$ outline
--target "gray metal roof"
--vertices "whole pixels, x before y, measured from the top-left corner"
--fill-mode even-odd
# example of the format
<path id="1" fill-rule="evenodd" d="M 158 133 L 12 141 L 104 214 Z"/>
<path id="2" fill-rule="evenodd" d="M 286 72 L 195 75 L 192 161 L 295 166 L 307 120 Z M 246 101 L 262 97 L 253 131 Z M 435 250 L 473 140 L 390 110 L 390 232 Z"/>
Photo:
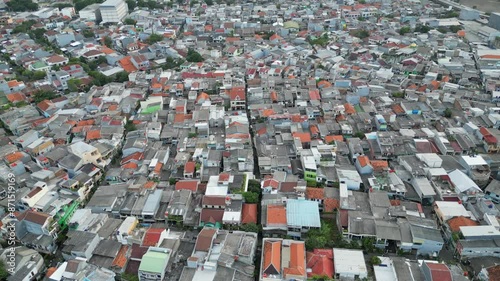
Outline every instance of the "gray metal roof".
<path id="1" fill-rule="evenodd" d="M 314 201 L 310 201 L 303 199 L 288 199 L 286 209 L 287 220 L 287 224 L 291 226 L 310 227 L 321 227 L 318 202 Z"/>

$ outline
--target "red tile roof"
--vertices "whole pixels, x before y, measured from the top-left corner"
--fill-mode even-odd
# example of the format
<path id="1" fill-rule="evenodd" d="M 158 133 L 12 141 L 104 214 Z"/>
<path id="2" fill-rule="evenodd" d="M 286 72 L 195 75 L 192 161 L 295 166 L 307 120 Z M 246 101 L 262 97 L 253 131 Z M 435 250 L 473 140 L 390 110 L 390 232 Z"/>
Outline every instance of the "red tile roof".
<path id="1" fill-rule="evenodd" d="M 195 250 L 198 251 L 203 251 L 207 252 L 209 251 L 212 244 L 212 242 L 217 231 L 216 229 L 210 228 L 203 228 L 198 235 L 195 246 Z"/>
<path id="2" fill-rule="evenodd" d="M 444 264 L 438 263 L 434 263 L 426 262 L 426 265 L 429 267 L 432 278 L 433 281 L 452 281 L 453 279 L 451 273 L 451 272 L 448 267 Z"/>
<path id="3" fill-rule="evenodd" d="M 338 199 L 332 198 L 325 198 L 323 202 L 324 210 L 324 212 L 332 212 L 340 208 L 340 203 Z"/>
<path id="4" fill-rule="evenodd" d="M 257 204 L 249 204 L 245 203 L 244 205 L 243 203 L 242 214 L 242 218 L 241 223 L 245 224 L 246 223 L 257 223 Z"/>
<path id="5" fill-rule="evenodd" d="M 284 268 L 283 273 L 286 278 L 292 278 L 288 275 L 299 276 L 306 276 L 306 269 L 305 258 L 306 254 L 305 249 L 305 243 L 296 242 L 292 242 L 290 246 L 290 259 L 288 267 Z"/>
<path id="6" fill-rule="evenodd" d="M 265 240 L 263 248 L 264 253 L 263 256 L 263 270 L 262 270 L 264 277 L 271 275 L 279 275 L 281 272 L 281 241 L 273 241 Z"/>
<path id="7" fill-rule="evenodd" d="M 128 245 L 122 245 L 120 249 L 112 263 L 112 267 L 113 266 L 121 268 L 124 268 L 125 264 L 126 266 L 127 260 L 128 260 L 126 255 L 128 251 L 129 247 Z"/>
<path id="8" fill-rule="evenodd" d="M 271 224 L 285 225 L 287 224 L 286 209 L 284 206 L 280 205 L 268 205 L 267 208 L 267 224 Z"/>
<path id="9" fill-rule="evenodd" d="M 325 136 L 325 142 L 329 144 L 335 141 L 343 141 L 344 139 L 342 135 L 327 135 L 329 136 Z"/>
<path id="10" fill-rule="evenodd" d="M 307 276 L 310 278 L 316 276 L 327 276 L 331 279 L 333 276 L 334 272 L 333 253 L 333 249 L 314 249 L 314 252 L 307 252 L 306 256 L 308 273 Z"/>
<path id="11" fill-rule="evenodd" d="M 184 173 L 194 173 L 195 171 L 196 163 L 191 161 L 190 161 L 186 163 L 184 167 Z"/>
<path id="12" fill-rule="evenodd" d="M 216 223 L 222 223 L 223 219 L 224 211 L 224 209 L 215 209 L 203 208 L 200 214 L 200 222 L 207 223 L 215 224 Z"/>
<path id="13" fill-rule="evenodd" d="M 185 180 L 183 181 L 178 181 L 175 185 L 175 190 L 179 190 L 184 189 L 191 190 L 195 194 L 198 189 L 198 181 L 189 180 Z"/>
<path id="14" fill-rule="evenodd" d="M 447 222 L 452 232 L 459 232 L 461 226 L 475 226 L 479 225 L 476 221 L 472 221 L 474 220 L 461 216 L 459 216 L 449 219 Z"/>
<path id="15" fill-rule="evenodd" d="M 87 131 L 86 137 L 86 141 L 94 140 L 99 139 L 101 139 L 101 133 L 100 129 L 95 130 Z"/>
<path id="16" fill-rule="evenodd" d="M 370 164 L 370 161 L 368 157 L 366 156 L 358 156 L 357 160 L 358 160 L 360 166 L 363 167 L 364 167 Z"/>
<path id="17" fill-rule="evenodd" d="M 294 138 L 299 138 L 301 142 L 302 143 L 306 143 L 311 142 L 311 137 L 310 133 L 306 132 L 301 133 L 297 132 L 295 132 L 292 134 Z"/>
<path id="18" fill-rule="evenodd" d="M 324 188 L 320 188 L 308 187 L 306 189 L 306 193 L 307 199 L 324 199 Z"/>
<path id="19" fill-rule="evenodd" d="M 142 242 L 142 246 L 151 246 L 149 247 L 155 246 L 157 245 L 160 239 L 161 235 L 165 229 L 163 228 L 149 228 L 146 232 L 145 234 Z"/>

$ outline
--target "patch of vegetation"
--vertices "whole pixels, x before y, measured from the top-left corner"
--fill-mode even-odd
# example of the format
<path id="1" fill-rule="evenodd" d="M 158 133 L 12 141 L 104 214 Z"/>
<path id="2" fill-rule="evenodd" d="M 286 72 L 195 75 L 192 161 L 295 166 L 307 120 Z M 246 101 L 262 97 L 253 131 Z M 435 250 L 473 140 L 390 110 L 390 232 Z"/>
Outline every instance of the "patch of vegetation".
<path id="1" fill-rule="evenodd" d="M 75 0 L 73 1 L 74 5 L 76 11 L 79 11 L 88 6 L 93 4 L 100 3 L 104 2 L 104 0 Z"/>
<path id="2" fill-rule="evenodd" d="M 370 260 L 370 264 L 373 265 L 377 265 L 381 264 L 381 261 L 379 257 L 377 256 L 372 256 Z"/>
<path id="3" fill-rule="evenodd" d="M 401 35 L 405 35 L 403 34 L 409 33 L 411 32 L 411 28 L 408 26 L 403 26 L 405 27 L 401 27 L 399 31 L 400 36 Z"/>
<path id="4" fill-rule="evenodd" d="M 7 7 L 10 11 L 15 12 L 34 11 L 38 10 L 39 8 L 38 4 L 35 3 L 31 0 L 11 0 L 7 2 L 6 3 Z"/>
<path id="5" fill-rule="evenodd" d="M 188 51 L 186 58 L 187 61 L 190 62 L 203 62 L 204 60 L 200 53 L 199 53 L 194 50 L 190 48 Z"/>
<path id="6" fill-rule="evenodd" d="M 136 26 L 134 25 L 138 22 L 137 21 L 131 18 L 126 18 L 123 22 L 124 24 L 128 25 L 132 25 Z M 130 8 L 129 9 L 130 11 Z"/>
<path id="7" fill-rule="evenodd" d="M 137 130 L 137 129 L 134 123 L 132 122 L 134 121 L 128 120 L 124 127 L 127 132 L 131 132 Z"/>
<path id="8" fill-rule="evenodd" d="M 429 26 L 425 25 L 417 25 L 414 30 L 414 32 L 424 33 L 428 33 L 431 29 Z"/>
<path id="9" fill-rule="evenodd" d="M 259 201 L 259 193 L 251 192 L 244 192 L 243 195 L 243 197 L 245 201 L 245 203 L 249 203 L 253 204 L 254 203 L 258 203 Z"/>
<path id="10" fill-rule="evenodd" d="M 149 36 L 149 38 L 145 41 L 149 44 L 153 44 L 155 43 L 160 42 L 165 38 L 161 35 L 157 34 L 154 33 Z"/>
<path id="11" fill-rule="evenodd" d="M 444 117 L 449 118 L 453 117 L 452 116 L 452 110 L 450 108 L 446 108 L 444 112 Z"/>
<path id="12" fill-rule="evenodd" d="M 394 92 L 396 93 L 392 93 L 392 97 L 395 98 L 404 98 L 405 94 L 401 92 Z"/>
<path id="13" fill-rule="evenodd" d="M 352 33 L 352 36 L 362 39 L 369 37 L 370 35 L 369 31 L 365 30 L 366 29 L 363 29 L 355 31 Z"/>
<path id="14" fill-rule="evenodd" d="M 249 232 L 259 233 L 261 230 L 260 226 L 254 223 L 248 223 L 247 224 L 243 224 L 238 228 L 242 231 Z"/>
<path id="15" fill-rule="evenodd" d="M 50 100 L 59 97 L 59 95 L 52 91 L 51 91 L 40 90 L 33 94 L 33 101 L 36 103 L 38 103 L 45 100 Z"/>
<path id="16" fill-rule="evenodd" d="M 309 38 L 309 43 L 312 45 L 318 45 L 323 47 L 327 46 L 329 42 L 329 38 L 327 34 L 325 32 L 323 35 L 314 39 Z"/>

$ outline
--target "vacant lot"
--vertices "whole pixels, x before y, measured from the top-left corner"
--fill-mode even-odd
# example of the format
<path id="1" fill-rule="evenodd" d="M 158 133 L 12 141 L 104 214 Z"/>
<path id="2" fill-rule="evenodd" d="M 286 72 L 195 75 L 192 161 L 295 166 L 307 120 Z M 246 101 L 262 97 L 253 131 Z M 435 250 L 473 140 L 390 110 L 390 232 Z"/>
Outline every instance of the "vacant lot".
<path id="1" fill-rule="evenodd" d="M 484 12 L 500 12 L 500 1 L 498 0 L 460 0 L 460 4 L 472 7 L 476 6 L 476 10 L 477 9 Z"/>

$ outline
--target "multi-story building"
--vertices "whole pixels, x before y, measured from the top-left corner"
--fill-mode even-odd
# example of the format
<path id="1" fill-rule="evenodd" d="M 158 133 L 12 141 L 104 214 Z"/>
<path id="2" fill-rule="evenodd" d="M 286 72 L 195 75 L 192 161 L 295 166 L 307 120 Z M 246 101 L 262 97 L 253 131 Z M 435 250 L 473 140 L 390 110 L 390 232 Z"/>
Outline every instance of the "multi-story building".
<path id="1" fill-rule="evenodd" d="M 121 0 L 107 0 L 99 6 L 100 14 L 101 14 L 102 22 L 109 22 L 114 23 L 119 22 L 128 15 L 128 7 L 125 1 Z"/>

